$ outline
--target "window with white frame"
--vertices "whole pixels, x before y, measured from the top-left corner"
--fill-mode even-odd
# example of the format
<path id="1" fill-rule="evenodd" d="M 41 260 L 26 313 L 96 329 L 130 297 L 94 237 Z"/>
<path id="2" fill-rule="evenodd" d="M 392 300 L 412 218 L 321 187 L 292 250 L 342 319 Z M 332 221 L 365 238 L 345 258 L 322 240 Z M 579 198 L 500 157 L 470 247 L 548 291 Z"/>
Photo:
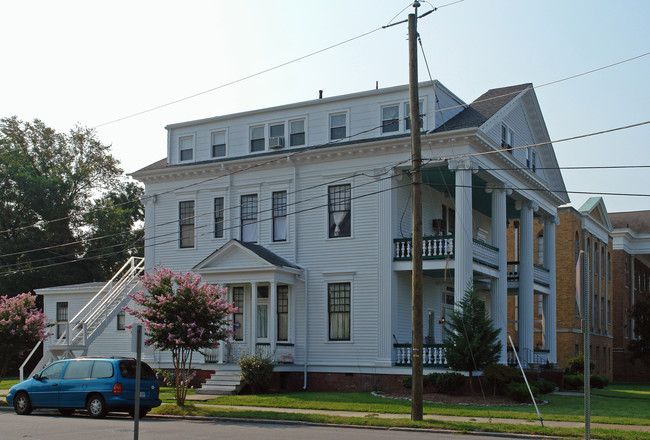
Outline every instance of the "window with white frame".
<path id="1" fill-rule="evenodd" d="M 179 139 L 179 143 L 180 161 L 188 161 L 193 159 L 193 136 L 185 136 L 180 138 Z"/>
<path id="2" fill-rule="evenodd" d="M 179 204 L 179 223 L 180 227 L 179 231 L 180 235 L 179 240 L 179 244 L 180 248 L 194 248 L 194 237 L 195 215 L 195 201 L 181 201 Z"/>
<path id="3" fill-rule="evenodd" d="M 224 197 L 218 197 L 214 199 L 214 238 L 224 238 Z"/>
<path id="4" fill-rule="evenodd" d="M 330 140 L 344 139 L 347 135 L 347 113 L 338 113 L 336 114 L 332 114 L 329 116 L 330 126 Z"/>
<path id="5" fill-rule="evenodd" d="M 390 105 L 382 107 L 382 133 L 390 133 L 399 131 L 399 105 Z"/>
<path id="6" fill-rule="evenodd" d="M 269 128 L 269 135 L 270 139 L 269 142 L 271 147 L 282 147 L 285 145 L 284 142 L 285 127 L 284 122 L 280 124 L 271 124 Z"/>
<path id="7" fill-rule="evenodd" d="M 510 149 L 509 151 L 512 155 L 512 151 L 510 148 L 514 147 L 514 131 L 506 125 L 502 123 L 501 138 L 501 147 L 505 149 Z"/>
<path id="8" fill-rule="evenodd" d="M 265 150 L 265 127 L 263 125 L 259 126 L 251 127 L 250 132 L 250 152 L 259 152 Z"/>
<path id="9" fill-rule="evenodd" d="M 233 305 L 237 307 L 237 311 L 233 315 L 234 339 L 237 341 L 242 341 L 244 334 L 244 288 L 240 286 L 232 287 L 232 297 Z"/>
<path id="10" fill-rule="evenodd" d="M 211 153 L 213 158 L 218 157 L 224 157 L 226 154 L 226 132 L 216 132 L 211 134 L 212 140 L 212 151 Z"/>
<path id="11" fill-rule="evenodd" d="M 56 334 L 57 339 L 63 337 L 64 339 L 68 336 L 65 335 L 68 319 L 68 302 L 57 302 L 56 306 L 57 336 Z"/>
<path id="12" fill-rule="evenodd" d="M 410 105 L 408 102 L 404 104 L 404 107 L 405 131 L 410 131 L 411 127 L 410 109 Z M 424 115 L 424 101 L 419 101 L 419 113 L 420 131 L 425 130 L 424 121 L 423 115 Z"/>
<path id="13" fill-rule="evenodd" d="M 350 283 L 330 283 L 328 286 L 328 304 L 329 326 L 329 341 L 350 341 L 350 335 L 351 289 Z"/>
<path id="14" fill-rule="evenodd" d="M 329 227 L 329 238 L 346 237 L 351 236 L 351 184 L 346 184 L 342 185 L 328 186 L 328 205 Z"/>
<path id="15" fill-rule="evenodd" d="M 290 146 L 298 146 L 305 145 L 306 141 L 305 128 L 305 121 L 304 119 L 289 121 L 290 142 Z"/>
<path id="16" fill-rule="evenodd" d="M 272 193 L 272 216 L 273 240 L 274 242 L 285 241 L 287 240 L 287 191 L 278 191 Z"/>
<path id="17" fill-rule="evenodd" d="M 534 172 L 536 172 L 537 163 L 537 154 L 535 150 L 532 147 L 528 149 L 527 166 L 528 168 Z"/>
<path id="18" fill-rule="evenodd" d="M 257 194 L 253 194 L 249 195 L 245 195 L 241 196 L 241 240 L 244 242 L 252 242 L 254 243 L 258 241 L 258 198 Z"/>
<path id="19" fill-rule="evenodd" d="M 289 289 L 289 285 L 277 285 L 277 341 L 288 341 L 288 326 L 289 304 L 289 297 L 288 293 Z"/>

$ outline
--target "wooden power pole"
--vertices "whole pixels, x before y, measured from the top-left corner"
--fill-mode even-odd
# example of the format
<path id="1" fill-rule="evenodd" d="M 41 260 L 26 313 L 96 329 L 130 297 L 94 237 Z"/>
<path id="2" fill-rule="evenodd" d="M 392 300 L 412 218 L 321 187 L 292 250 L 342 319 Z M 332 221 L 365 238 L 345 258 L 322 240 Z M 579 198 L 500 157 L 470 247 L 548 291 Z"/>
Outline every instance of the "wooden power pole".
<path id="1" fill-rule="evenodd" d="M 411 355 L 412 369 L 412 391 L 411 420 L 420 422 L 423 418 L 423 319 L 422 310 L 423 284 L 422 262 L 423 246 L 422 228 L 421 165 L 420 118 L 418 83 L 417 40 L 417 9 L 421 4 L 416 0 L 413 5 L 416 13 L 408 15 L 409 79 L 409 94 L 412 166 L 411 164 L 412 194 L 412 317 L 412 351 Z"/>

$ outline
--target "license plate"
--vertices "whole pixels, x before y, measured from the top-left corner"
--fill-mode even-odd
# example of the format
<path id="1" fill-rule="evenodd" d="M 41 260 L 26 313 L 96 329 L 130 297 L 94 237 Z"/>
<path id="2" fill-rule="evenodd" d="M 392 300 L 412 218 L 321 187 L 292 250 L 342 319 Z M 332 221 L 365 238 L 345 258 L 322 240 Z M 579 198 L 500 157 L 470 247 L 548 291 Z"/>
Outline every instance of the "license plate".
<path id="1" fill-rule="evenodd" d="M 146 392 L 140 392 L 140 398 L 145 398 L 146 396 Z"/>

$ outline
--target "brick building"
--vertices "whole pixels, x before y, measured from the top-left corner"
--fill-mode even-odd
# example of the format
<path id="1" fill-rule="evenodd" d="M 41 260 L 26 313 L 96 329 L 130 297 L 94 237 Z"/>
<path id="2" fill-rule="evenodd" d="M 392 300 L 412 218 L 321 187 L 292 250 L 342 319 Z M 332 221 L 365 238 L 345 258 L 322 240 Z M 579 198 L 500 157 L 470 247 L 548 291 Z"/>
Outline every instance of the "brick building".
<path id="1" fill-rule="evenodd" d="M 630 316 L 631 311 L 636 300 L 642 296 L 650 294 L 650 210 L 629 212 L 611 213 L 610 219 L 614 228 L 612 233 L 613 241 L 612 266 L 613 270 L 614 290 L 613 319 L 616 324 L 614 328 L 613 351 L 614 381 L 650 381 L 650 369 L 639 361 L 632 363 L 627 348 L 634 335 L 634 323 Z"/>

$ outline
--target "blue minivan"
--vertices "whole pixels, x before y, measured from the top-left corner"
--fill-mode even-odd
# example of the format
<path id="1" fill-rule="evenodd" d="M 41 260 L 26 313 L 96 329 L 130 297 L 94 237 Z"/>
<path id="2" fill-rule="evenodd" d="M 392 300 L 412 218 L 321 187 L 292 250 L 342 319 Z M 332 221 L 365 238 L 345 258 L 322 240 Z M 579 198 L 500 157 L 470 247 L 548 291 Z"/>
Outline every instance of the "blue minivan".
<path id="1" fill-rule="evenodd" d="M 21 382 L 11 387 L 6 399 L 9 405 L 13 405 L 17 414 L 23 415 L 30 414 L 34 408 L 57 408 L 62 415 L 70 415 L 77 409 L 86 409 L 90 417 L 101 418 L 111 411 L 125 411 L 134 416 L 135 394 L 136 360 L 131 358 L 93 357 L 61 360 L 54 362 L 30 379 Z M 143 417 L 153 408 L 161 405 L 158 381 L 154 372 L 148 364 L 141 362 L 140 404 L 140 416 Z"/>

